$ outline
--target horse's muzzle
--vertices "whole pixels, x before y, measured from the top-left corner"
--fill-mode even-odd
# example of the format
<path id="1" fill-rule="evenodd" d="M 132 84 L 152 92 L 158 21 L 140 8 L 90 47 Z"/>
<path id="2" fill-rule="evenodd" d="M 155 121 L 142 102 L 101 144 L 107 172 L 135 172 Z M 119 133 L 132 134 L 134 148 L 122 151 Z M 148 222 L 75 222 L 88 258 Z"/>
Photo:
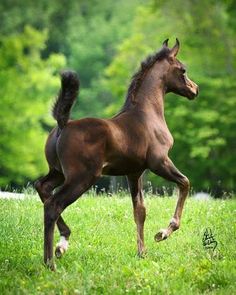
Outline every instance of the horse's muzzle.
<path id="1" fill-rule="evenodd" d="M 198 96 L 199 90 L 199 86 L 195 83 L 189 79 L 187 81 L 187 86 L 189 91 L 189 95 L 187 97 L 192 100 L 193 99 L 194 99 Z"/>

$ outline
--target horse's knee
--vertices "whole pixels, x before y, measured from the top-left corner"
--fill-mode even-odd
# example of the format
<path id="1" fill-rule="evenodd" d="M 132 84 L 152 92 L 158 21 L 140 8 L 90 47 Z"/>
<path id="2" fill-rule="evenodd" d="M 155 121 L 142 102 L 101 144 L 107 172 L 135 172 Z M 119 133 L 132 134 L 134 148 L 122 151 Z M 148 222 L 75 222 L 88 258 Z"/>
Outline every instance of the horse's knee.
<path id="1" fill-rule="evenodd" d="M 179 184 L 180 189 L 187 191 L 189 191 L 190 187 L 190 183 L 189 179 L 185 176 L 183 176 L 179 181 L 178 186 Z"/>

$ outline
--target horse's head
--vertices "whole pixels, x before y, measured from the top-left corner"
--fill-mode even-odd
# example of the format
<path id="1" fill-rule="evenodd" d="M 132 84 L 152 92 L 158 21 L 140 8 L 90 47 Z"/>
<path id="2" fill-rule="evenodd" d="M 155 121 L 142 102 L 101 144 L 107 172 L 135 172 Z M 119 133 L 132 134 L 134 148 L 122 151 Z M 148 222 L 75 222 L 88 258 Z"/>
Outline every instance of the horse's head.
<path id="1" fill-rule="evenodd" d="M 178 53 L 180 45 L 178 39 L 176 39 L 176 43 L 172 49 L 168 49 L 168 39 L 163 42 L 163 49 L 166 53 L 167 51 L 166 57 L 163 61 L 165 65 L 163 68 L 164 72 L 164 76 L 163 76 L 166 88 L 166 92 L 172 92 L 179 95 L 186 97 L 189 99 L 194 99 L 198 94 L 198 85 L 188 78 L 186 73 L 186 69 L 185 67 L 176 57 Z"/>

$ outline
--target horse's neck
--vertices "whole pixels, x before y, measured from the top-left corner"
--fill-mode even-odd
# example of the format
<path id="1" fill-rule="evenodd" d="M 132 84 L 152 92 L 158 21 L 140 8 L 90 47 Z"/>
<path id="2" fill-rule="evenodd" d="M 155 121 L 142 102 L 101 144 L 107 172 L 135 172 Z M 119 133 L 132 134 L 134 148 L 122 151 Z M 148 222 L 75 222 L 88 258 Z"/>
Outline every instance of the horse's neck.
<path id="1" fill-rule="evenodd" d="M 139 89 L 136 95 L 135 99 L 136 105 L 137 103 L 137 108 L 145 112 L 149 115 L 151 116 L 151 115 L 157 118 L 165 120 L 164 117 L 164 102 L 165 88 L 163 84 L 161 78 L 160 80 L 152 79 L 145 79 Z"/>
<path id="2" fill-rule="evenodd" d="M 137 111 L 141 111 L 147 114 L 148 117 L 152 117 L 152 119 L 157 119 L 165 121 L 164 112 L 164 104 L 165 86 L 162 79 L 157 77 L 153 77 L 149 72 L 142 83 L 137 92 L 133 96 L 131 95 L 127 99 L 121 110 L 115 117 L 115 118 L 120 116 L 120 114 L 132 112 Z"/>

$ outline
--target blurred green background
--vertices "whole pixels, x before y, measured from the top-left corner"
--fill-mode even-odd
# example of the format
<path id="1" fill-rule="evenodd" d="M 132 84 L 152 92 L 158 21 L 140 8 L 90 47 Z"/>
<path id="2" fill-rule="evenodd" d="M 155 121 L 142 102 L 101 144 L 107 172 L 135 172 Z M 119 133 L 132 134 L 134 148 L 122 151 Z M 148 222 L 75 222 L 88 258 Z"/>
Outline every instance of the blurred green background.
<path id="1" fill-rule="evenodd" d="M 178 168 L 190 178 L 194 191 L 205 190 L 217 195 L 227 192 L 235 191 L 236 169 L 236 32 L 236 0 L 188 0 L 161 1 L 121 0 L 86 1 L 76 0 L 44 0 L 34 1 L 0 0 L 0 185 L 1 189 L 8 189 L 22 186 L 48 172 L 44 154 L 44 145 L 48 132 L 55 124 L 50 115 L 51 106 L 60 86 L 59 73 L 61 69 L 72 68 L 80 74 L 81 88 L 79 99 L 73 110 L 72 118 L 80 118 L 84 116 L 109 117 L 115 114 L 122 105 L 131 76 L 145 57 L 159 49 L 164 39 L 170 38 L 170 45 L 174 45 L 175 37 L 179 38 L 181 45 L 179 59 L 187 65 L 189 75 L 200 87 L 200 95 L 194 102 L 169 93 L 165 100 L 166 121 L 175 139 L 175 143 L 170 156 Z M 148 174 L 145 178 L 151 180 L 153 186 L 161 186 L 165 183 L 154 175 Z"/>

